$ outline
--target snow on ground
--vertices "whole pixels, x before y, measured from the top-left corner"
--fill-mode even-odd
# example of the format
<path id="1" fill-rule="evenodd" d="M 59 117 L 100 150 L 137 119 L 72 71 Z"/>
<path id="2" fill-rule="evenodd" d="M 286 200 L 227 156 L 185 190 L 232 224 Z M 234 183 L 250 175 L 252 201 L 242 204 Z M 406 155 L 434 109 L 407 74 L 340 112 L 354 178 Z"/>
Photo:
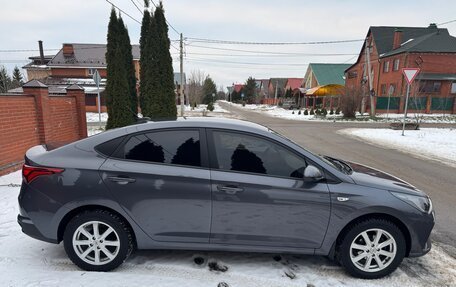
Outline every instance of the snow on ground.
<path id="1" fill-rule="evenodd" d="M 348 129 L 337 131 L 340 133 L 352 136 L 361 140 L 383 147 L 396 149 L 410 154 L 440 161 L 451 166 L 456 166 L 456 129 L 438 128 L 423 128 L 419 130 L 406 130 L 404 137 L 401 130 L 383 129 L 366 129 Z"/>
<path id="2" fill-rule="evenodd" d="M 98 113 L 88 112 L 87 111 L 86 116 L 87 122 L 95 122 L 95 123 L 99 122 L 99 115 Z M 101 113 L 101 120 L 102 122 L 106 122 L 108 118 L 108 114 L 105 112 L 106 113 Z"/>
<path id="3" fill-rule="evenodd" d="M 301 286 L 313 286 L 317 287 L 334 286 L 352 286 L 356 287 L 391 286 L 409 287 L 416 286 L 456 286 L 456 260 L 445 253 L 440 246 L 435 245 L 428 255 L 418 258 L 405 259 L 400 268 L 387 278 L 371 281 L 352 278 L 345 273 L 341 267 L 323 257 L 295 255 L 283 255 L 274 259 L 274 254 L 251 253 L 179 251 L 137 251 L 119 268 L 108 273 L 86 272 L 79 269 L 67 258 L 62 245 L 50 244 L 33 239 L 22 233 L 16 219 L 18 211 L 17 200 L 21 175 L 19 171 L 0 178 L 0 286 L 163 286 L 216 287 L 221 282 L 226 282 L 230 286 Z M 216 262 L 229 268 L 226 272 L 211 271 L 208 262 Z M 195 265 L 193 258 L 200 256 L 206 260 L 202 265 Z"/>
<path id="4" fill-rule="evenodd" d="M 247 104 L 243 107 L 241 104 L 231 103 L 234 106 L 244 109 L 261 113 L 270 116 L 292 120 L 307 121 L 347 121 L 347 119 L 343 119 L 341 115 L 328 115 L 325 117 L 320 117 L 313 115 L 303 115 L 304 110 L 301 110 L 301 114 L 298 114 L 298 109 L 293 111 L 276 106 L 266 105 Z M 410 113 L 407 117 L 407 122 L 434 123 L 456 123 L 456 115 L 438 114 L 422 114 Z M 356 122 L 378 123 L 381 122 L 395 122 L 403 120 L 403 114 L 393 114 L 377 114 L 375 119 L 370 118 L 368 114 L 361 116 L 359 113 L 356 120 L 349 120 Z"/>

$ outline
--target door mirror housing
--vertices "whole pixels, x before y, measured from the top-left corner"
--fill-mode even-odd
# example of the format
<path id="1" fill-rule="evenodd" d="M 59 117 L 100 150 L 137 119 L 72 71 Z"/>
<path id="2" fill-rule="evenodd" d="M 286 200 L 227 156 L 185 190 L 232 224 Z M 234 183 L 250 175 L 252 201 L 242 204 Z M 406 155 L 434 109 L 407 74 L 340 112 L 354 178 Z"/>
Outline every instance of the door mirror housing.
<path id="1" fill-rule="evenodd" d="M 305 168 L 304 173 L 304 181 L 307 182 L 316 182 L 320 181 L 324 178 L 320 170 L 316 167 L 312 165 L 309 165 Z"/>

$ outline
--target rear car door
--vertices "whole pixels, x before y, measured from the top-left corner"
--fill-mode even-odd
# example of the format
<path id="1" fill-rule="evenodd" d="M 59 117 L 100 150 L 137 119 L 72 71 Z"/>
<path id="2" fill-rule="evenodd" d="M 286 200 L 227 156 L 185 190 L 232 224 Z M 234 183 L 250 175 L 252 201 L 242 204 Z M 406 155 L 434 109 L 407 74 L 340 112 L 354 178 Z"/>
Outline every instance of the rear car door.
<path id="1" fill-rule="evenodd" d="M 100 169 L 102 179 L 117 200 L 127 212 L 151 238 L 157 241 L 174 242 L 188 242 L 205 243 L 209 242 L 211 210 L 210 174 L 208 166 L 205 135 L 204 130 L 196 128 L 184 128 L 178 129 L 152 130 L 133 134 L 126 137 L 111 157 L 107 159 Z"/>
<path id="2" fill-rule="evenodd" d="M 210 243 L 306 248 L 319 248 L 324 238 L 328 225 L 330 213 L 330 200 L 328 187 L 326 183 L 306 183 L 303 179 L 303 171 L 307 164 L 306 160 L 300 154 L 281 144 L 268 138 L 252 134 L 223 130 L 208 130 L 208 139 L 211 163 L 211 177 L 213 200 L 211 236 Z"/>

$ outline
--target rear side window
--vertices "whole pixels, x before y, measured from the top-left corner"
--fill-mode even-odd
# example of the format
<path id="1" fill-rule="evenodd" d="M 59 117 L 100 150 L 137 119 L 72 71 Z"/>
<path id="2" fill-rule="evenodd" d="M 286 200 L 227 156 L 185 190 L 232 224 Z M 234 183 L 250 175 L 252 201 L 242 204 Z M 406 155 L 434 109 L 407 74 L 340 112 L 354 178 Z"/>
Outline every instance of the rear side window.
<path id="1" fill-rule="evenodd" d="M 96 151 L 106 156 L 111 156 L 120 144 L 124 139 L 124 137 L 120 137 L 105 142 L 98 145 L 95 148 Z"/>
<path id="2" fill-rule="evenodd" d="M 137 134 L 130 137 L 127 141 L 120 149 L 116 156 L 124 159 L 158 163 L 194 166 L 201 166 L 199 131 L 195 130 L 174 130 L 172 131 L 162 131 Z"/>

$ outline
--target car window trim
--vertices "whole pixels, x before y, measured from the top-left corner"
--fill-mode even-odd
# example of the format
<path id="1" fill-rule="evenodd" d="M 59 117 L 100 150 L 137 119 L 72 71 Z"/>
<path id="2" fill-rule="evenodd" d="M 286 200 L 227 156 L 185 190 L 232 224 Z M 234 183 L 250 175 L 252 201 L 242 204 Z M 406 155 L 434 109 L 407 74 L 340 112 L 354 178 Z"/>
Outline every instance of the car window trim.
<path id="1" fill-rule="evenodd" d="M 131 133 L 125 136 L 123 140 L 109 158 L 112 159 L 130 162 L 138 162 L 142 163 L 162 165 L 182 167 L 204 169 L 210 169 L 209 164 L 207 148 L 207 138 L 205 133 L 204 128 L 196 127 L 174 127 L 172 128 L 167 128 L 149 129 Z M 119 152 L 120 153 L 123 146 L 134 136 L 142 134 L 158 132 L 175 131 L 180 131 L 185 130 L 197 131 L 199 133 L 200 149 L 200 158 L 201 166 L 184 165 L 176 164 L 155 162 L 138 160 L 128 159 L 123 158 L 119 156 Z"/>
<path id="2" fill-rule="evenodd" d="M 310 160 L 302 154 L 297 151 L 274 139 L 267 137 L 263 135 L 249 132 L 234 130 L 230 129 L 216 128 L 206 128 L 208 147 L 209 160 L 210 165 L 209 166 L 211 170 L 226 172 L 254 175 L 273 177 L 289 179 L 300 180 L 304 180 L 304 179 L 294 177 L 275 175 L 264 174 L 244 171 L 227 170 L 218 168 L 218 162 L 216 154 L 215 145 L 213 135 L 213 131 L 218 131 L 237 134 L 243 134 L 249 136 L 260 138 L 267 141 L 271 141 L 276 144 L 282 147 L 288 151 L 303 159 L 306 164 L 306 168 L 310 164 L 314 165 L 318 168 L 325 174 L 327 174 L 325 170 L 317 164 Z"/>

